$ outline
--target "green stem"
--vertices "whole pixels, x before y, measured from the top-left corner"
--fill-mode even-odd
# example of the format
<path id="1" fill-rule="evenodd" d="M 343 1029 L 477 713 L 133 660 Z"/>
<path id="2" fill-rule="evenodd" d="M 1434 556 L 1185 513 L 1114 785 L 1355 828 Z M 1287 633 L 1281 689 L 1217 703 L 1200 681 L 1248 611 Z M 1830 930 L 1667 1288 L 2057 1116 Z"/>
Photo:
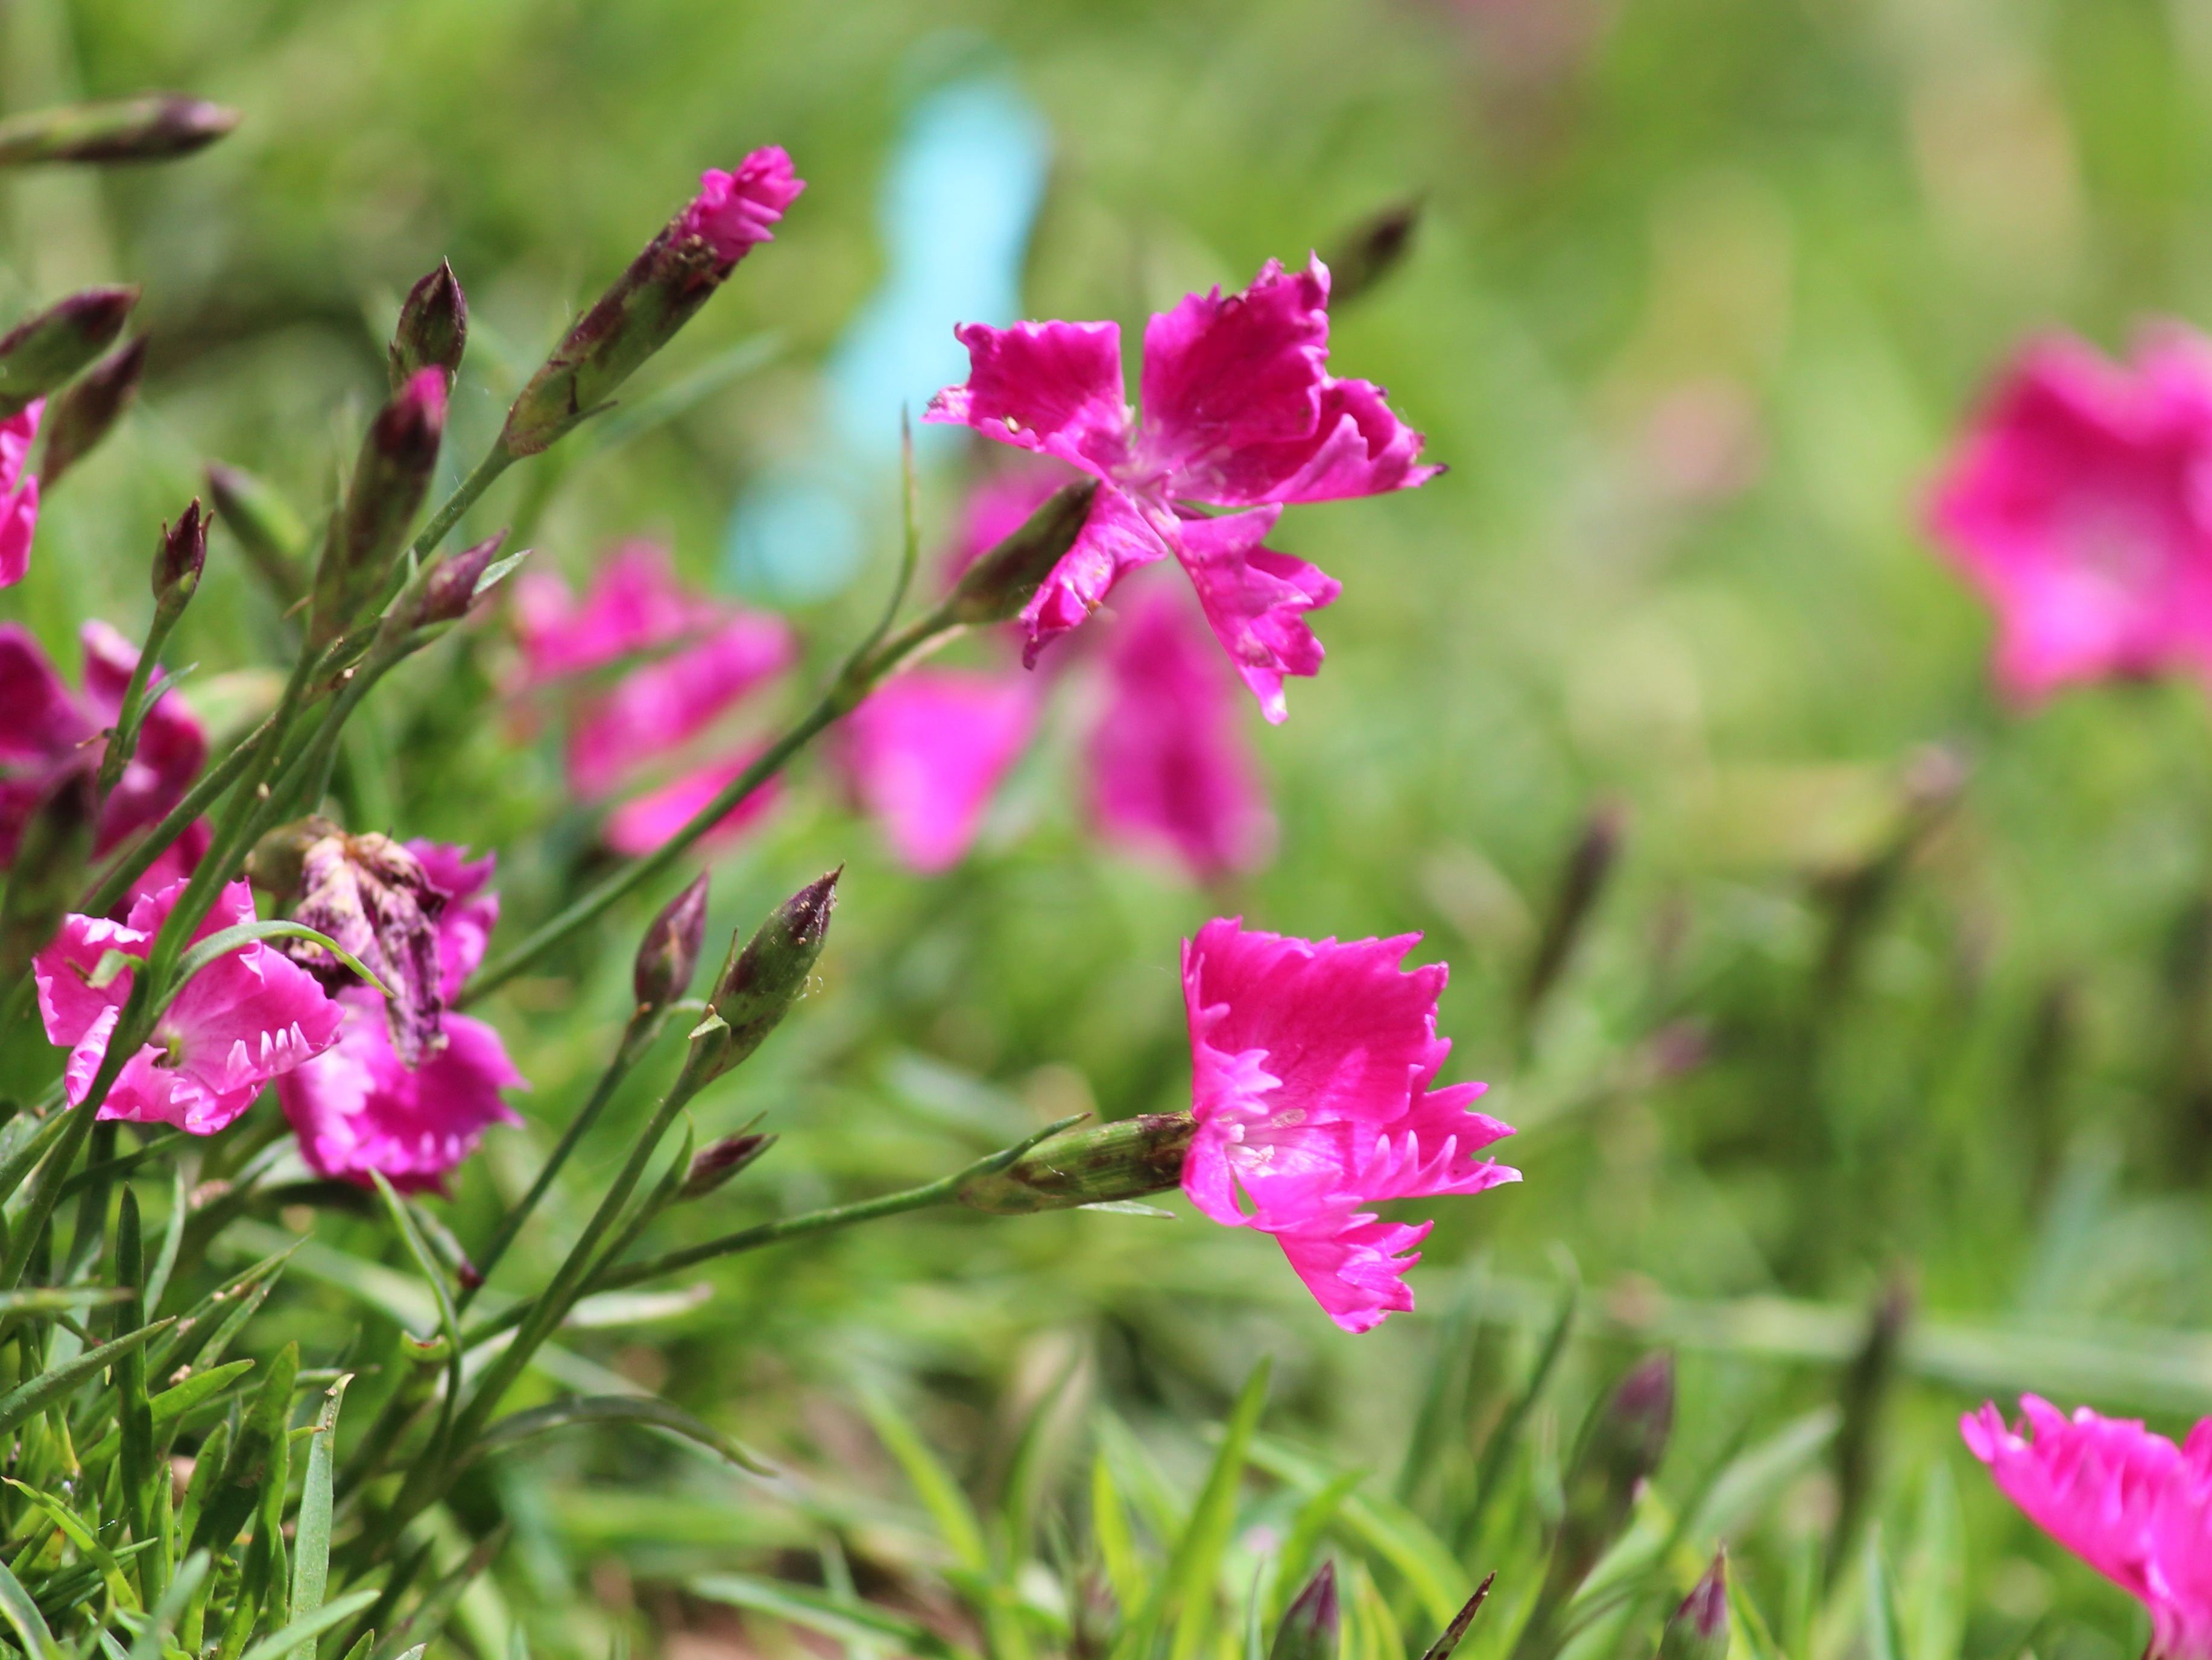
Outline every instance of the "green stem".
<path id="1" fill-rule="evenodd" d="M 489 453 L 441 507 L 412 544 L 402 568 L 409 572 L 438 547 L 469 509 L 518 458 L 496 440 Z"/>
<path id="2" fill-rule="evenodd" d="M 149 685 L 167 638 L 184 608 L 182 603 L 157 605 L 156 613 L 129 678 L 96 779 L 97 799 L 103 804 L 119 781 L 137 745 L 145 716 L 154 700 L 147 696 Z"/>
<path id="3" fill-rule="evenodd" d="M 452 1006 L 466 1007 L 528 969 L 564 939 L 597 918 L 631 892 L 671 869 L 701 836 L 773 777 L 817 734 L 856 707 L 889 672 L 929 644 L 950 635 L 960 626 L 942 605 L 879 647 L 866 643 L 851 660 L 816 705 L 653 853 L 634 860 L 541 926 L 515 946 L 478 970 L 461 988 Z"/>
<path id="4" fill-rule="evenodd" d="M 273 715 L 243 739 L 217 766 L 198 781 L 183 800 L 131 848 L 131 851 L 100 879 L 81 904 L 83 914 L 98 916 L 111 911 L 159 857 L 244 772 L 272 729 Z"/>

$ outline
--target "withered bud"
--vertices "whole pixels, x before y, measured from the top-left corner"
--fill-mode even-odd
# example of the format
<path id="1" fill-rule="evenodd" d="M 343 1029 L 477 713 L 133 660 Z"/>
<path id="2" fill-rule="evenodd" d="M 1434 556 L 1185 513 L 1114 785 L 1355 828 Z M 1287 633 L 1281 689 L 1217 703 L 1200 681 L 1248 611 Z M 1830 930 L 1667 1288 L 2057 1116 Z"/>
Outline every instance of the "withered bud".
<path id="1" fill-rule="evenodd" d="M 475 600 L 484 575 L 497 557 L 508 532 L 503 529 L 484 541 L 440 560 L 425 578 L 420 603 L 413 619 L 415 627 L 422 627 L 456 621 L 465 616 Z"/>
<path id="2" fill-rule="evenodd" d="M 1385 207 L 1352 228 L 1330 246 L 1323 259 L 1330 273 L 1329 308 L 1334 313 L 1370 291 L 1401 264 L 1409 251 L 1422 214 L 1421 203 L 1414 199 Z"/>
<path id="3" fill-rule="evenodd" d="M 258 573 L 281 605 L 289 606 L 302 595 L 305 581 L 301 563 L 308 542 L 308 528 L 273 487 L 244 470 L 222 463 L 210 463 L 204 471 L 215 511 L 238 541 Z"/>
<path id="4" fill-rule="evenodd" d="M 656 1012 L 683 997 L 690 988 L 701 952 L 708 902 L 709 878 L 703 871 L 652 921 L 642 939 L 635 961 L 634 987 L 638 1010 Z"/>
<path id="5" fill-rule="evenodd" d="M 1066 1133 L 1042 1144 L 1004 1171 L 970 1177 L 955 1194 L 959 1203 L 992 1213 L 1012 1214 L 1131 1200 L 1175 1187 L 1180 1181 L 1184 1160 L 1195 1135 L 1195 1122 L 1190 1112 L 1142 1116 Z"/>
<path id="6" fill-rule="evenodd" d="M 50 401 L 42 426 L 45 447 L 39 471 L 42 492 L 50 493 L 59 478 L 108 435 L 134 398 L 143 375 L 147 350 L 147 337 L 140 336 L 106 355 Z"/>
<path id="7" fill-rule="evenodd" d="M 1580 1583 L 1626 1523 L 1639 1487 L 1658 1469 L 1670 1438 L 1674 1408 L 1674 1367 L 1672 1354 L 1661 1351 L 1635 1365 L 1592 1414 L 1565 1486 L 1565 1505 L 1553 1569 L 1561 1588 L 1570 1590 Z"/>
<path id="8" fill-rule="evenodd" d="M 745 1133 L 721 1138 L 695 1153 L 678 1196 L 685 1201 L 699 1199 L 714 1192 L 765 1153 L 779 1138 L 772 1134 Z"/>
<path id="9" fill-rule="evenodd" d="M 71 378 L 110 347 L 118 337 L 141 292 L 136 286 L 104 286 L 83 290 L 24 320 L 0 339 L 0 419 L 15 415 Z"/>
<path id="10" fill-rule="evenodd" d="M 456 373 L 464 356 L 467 328 L 467 307 L 465 295 L 448 263 L 442 260 L 439 267 L 416 282 L 403 303 L 388 352 L 391 387 L 396 394 L 414 374 L 428 367 L 443 369 L 449 378 Z"/>
<path id="11" fill-rule="evenodd" d="M 1087 520 L 1097 487 L 1095 480 L 1065 485 L 1046 500 L 1019 528 L 981 556 L 967 569 L 947 602 L 954 621 L 978 626 L 1010 620 L 1018 615 L 1057 563 L 1074 544 Z"/>
<path id="12" fill-rule="evenodd" d="M 436 464 L 447 410 L 448 391 L 445 371 L 430 368 L 412 376 L 371 423 L 342 508 L 332 522 L 315 581 L 311 640 L 321 645 L 337 636 L 382 587 L 427 493 Z"/>
<path id="13" fill-rule="evenodd" d="M 240 119 L 237 112 L 205 100 L 174 94 L 157 94 L 127 99 L 83 103 L 26 113 L 0 124 L 0 166 L 41 162 L 111 163 L 169 160 L 193 154 L 232 131 Z"/>
<path id="14" fill-rule="evenodd" d="M 825 941 L 842 866 L 805 887 L 774 911 L 741 948 L 733 935 L 731 952 L 710 997 L 710 1012 L 692 1032 L 686 1068 L 696 1088 L 729 1071 L 750 1055 L 783 1018 L 803 992 Z"/>
<path id="15" fill-rule="evenodd" d="M 164 523 L 161 543 L 152 571 L 152 590 L 159 608 L 180 609 L 192 597 L 204 570 L 206 553 L 206 520 L 197 496 L 173 525 Z"/>

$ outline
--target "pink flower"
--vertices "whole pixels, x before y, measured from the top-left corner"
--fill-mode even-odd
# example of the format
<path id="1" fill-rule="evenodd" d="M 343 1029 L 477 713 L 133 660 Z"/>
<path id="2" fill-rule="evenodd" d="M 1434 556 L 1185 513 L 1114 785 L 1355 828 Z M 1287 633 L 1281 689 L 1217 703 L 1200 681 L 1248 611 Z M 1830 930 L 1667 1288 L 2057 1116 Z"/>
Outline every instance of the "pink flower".
<path id="1" fill-rule="evenodd" d="M 724 620 L 724 607 L 683 588 L 675 578 L 665 549 L 642 540 L 624 543 L 602 564 L 580 605 L 558 574 L 532 569 L 516 582 L 515 621 L 529 684 L 537 684 L 608 666 L 627 656 L 674 644 L 707 633 Z"/>
<path id="2" fill-rule="evenodd" d="M 343 1025 L 337 1045 L 279 1080 L 278 1096 L 308 1166 L 324 1176 L 369 1186 L 370 1171 L 380 1171 L 401 1191 L 443 1190 L 443 1176 L 472 1152 L 490 1124 L 520 1122 L 499 1091 L 528 1085 L 507 1056 L 496 1031 L 483 1022 L 446 1010 L 439 1017 L 443 1042 L 411 1070 L 402 1063 L 393 1047 L 380 996 L 367 987 L 340 993 Z M 447 900 L 436 922 L 440 990 L 448 1000 L 482 960 L 499 909 L 496 896 L 484 890 L 495 862 L 492 855 L 470 861 L 459 847 L 417 840 L 406 846 Z"/>
<path id="3" fill-rule="evenodd" d="M 1243 930 L 1240 921 L 1215 919 L 1183 946 L 1183 975 L 1194 1056 L 1194 1114 L 1199 1128 L 1182 1174 L 1185 1193 L 1212 1220 L 1274 1234 L 1299 1277 L 1340 1329 L 1360 1333 L 1414 1301 L 1401 1276 L 1419 1259 L 1411 1253 L 1433 1225 L 1384 1224 L 1367 1207 L 1389 1200 L 1477 1192 L 1519 1178 L 1518 1171 L 1472 1156 L 1512 1129 L 1468 1107 L 1486 1087 L 1479 1082 L 1430 1089 L 1450 1046 L 1434 1034 L 1436 1003 L 1448 976 L 1443 964 L 1399 969 L 1419 935 L 1340 944 Z"/>
<path id="4" fill-rule="evenodd" d="M 1261 547 L 1283 505 L 1367 495 L 1421 484 L 1440 470 L 1417 465 L 1422 438 L 1390 411 L 1378 386 L 1326 374 L 1328 272 L 1318 259 L 1294 275 L 1269 260 L 1244 293 L 1194 295 L 1148 322 L 1145 340 L 1140 427 L 1126 403 L 1117 325 L 1025 322 L 1004 330 L 968 324 L 955 331 L 971 353 L 969 380 L 938 393 L 925 418 L 967 424 L 994 440 L 1057 458 L 1103 482 L 1084 532 L 1024 611 L 1030 662 L 1046 642 L 1080 624 L 1129 569 L 1174 555 L 1189 573 L 1214 631 L 1272 722 L 1284 719 L 1283 676 L 1315 673 L 1323 655 L 1302 615 L 1334 599 L 1340 586 L 1310 565 Z M 1194 503 L 1253 511 L 1203 518 Z"/>
<path id="5" fill-rule="evenodd" d="M 197 1135 L 220 1131 L 250 1107 L 263 1085 L 324 1051 L 337 1038 L 341 1011 L 309 975 L 266 945 L 255 941 L 208 964 L 185 984 L 160 1018 L 152 1039 L 125 1064 L 98 1112 L 101 1119 L 167 1122 Z M 70 1101 L 83 1102 L 102 1061 L 133 978 L 129 970 L 96 990 L 88 982 L 104 954 L 112 950 L 142 958 L 185 887 L 181 882 L 137 899 L 124 923 L 71 914 L 55 940 L 34 958 L 34 981 L 48 1039 L 70 1047 L 64 1076 Z M 246 882 L 229 883 L 194 934 L 195 940 L 254 918 L 253 899 Z"/>
<path id="6" fill-rule="evenodd" d="M 634 857 L 659 850 L 757 757 L 761 749 L 757 745 L 726 761 L 696 769 L 623 804 L 610 814 L 601 837 L 612 851 Z M 700 838 L 703 848 L 725 846 L 767 816 L 781 800 L 782 779 L 775 775 L 730 811 Z"/>
<path id="7" fill-rule="evenodd" d="M 1993 1402 L 1962 1418 L 1960 1428 L 1972 1454 L 1990 1467 L 1997 1486 L 2042 1529 L 2095 1570 L 2145 1603 L 2154 1629 L 2148 1652 L 2160 1660 L 2204 1660 L 2212 1655 L 2212 1418 L 2198 1422 L 2181 1448 L 2136 1421 L 2106 1419 L 2084 1406 L 2068 1417 L 2039 1396 L 2023 1395 L 2021 1432 L 2033 1428 L 2033 1438 L 2008 1428 Z"/>
<path id="8" fill-rule="evenodd" d="M 106 624 L 94 620 L 80 630 L 86 665 L 83 693 L 75 694 L 57 674 L 33 636 L 18 623 L 0 623 L 0 866 L 12 862 L 29 813 L 62 776 L 75 770 L 98 767 L 103 749 L 99 734 L 115 721 L 137 654 L 129 642 Z M 206 757 L 206 739 L 198 721 L 177 696 L 163 694 L 149 710 L 134 756 L 100 810 L 94 852 L 104 854 L 132 834 L 158 821 L 180 801 Z M 187 873 L 204 841 L 204 831 L 179 839 L 173 862 Z"/>
<path id="9" fill-rule="evenodd" d="M 1273 843 L 1273 824 L 1250 750 L 1237 724 L 1243 710 L 1235 688 L 1185 600 L 1164 588 L 1146 593 L 1111 630 L 1105 656 L 1108 692 L 1089 742 L 1092 811 L 1103 835 L 1135 848 L 1165 849 L 1195 879 L 1205 882 L 1263 862 Z"/>
<path id="10" fill-rule="evenodd" d="M 792 630 L 781 618 L 738 611 L 707 638 L 669 657 L 634 668 L 608 692 L 587 703 L 572 728 L 567 750 L 570 787 L 585 800 L 602 799 L 659 753 L 678 746 L 702 731 L 750 691 L 788 667 L 797 656 Z"/>
<path id="11" fill-rule="evenodd" d="M 0 588 L 20 583 L 27 571 L 39 514 L 39 482 L 24 472 L 29 451 L 37 432 L 45 404 L 41 398 L 0 423 Z"/>
<path id="12" fill-rule="evenodd" d="M 781 146 L 768 146 L 750 153 L 733 173 L 710 168 L 702 174 L 700 192 L 681 217 L 678 235 L 704 237 L 726 266 L 740 259 L 752 246 L 772 240 L 772 228 L 806 186 L 793 173 L 789 156 Z"/>
<path id="13" fill-rule="evenodd" d="M 2175 325 L 2145 332 L 2131 366 L 2116 366 L 2072 338 L 2048 337 L 2031 344 L 2009 369 L 1954 456 L 1931 502 L 1930 526 L 1954 562 L 1985 594 L 1999 616 L 1995 674 L 2008 696 L 2026 702 L 2065 683 L 2185 669 L 2212 676 L 2212 344 Z"/>
<path id="14" fill-rule="evenodd" d="M 838 758 L 862 806 L 882 822 L 894 853 L 911 868 L 928 874 L 958 863 L 976 833 L 992 794 L 1029 741 L 1036 720 L 1036 695 L 1020 677 L 981 672 L 923 667 L 895 678 L 875 691 L 845 721 Z"/>

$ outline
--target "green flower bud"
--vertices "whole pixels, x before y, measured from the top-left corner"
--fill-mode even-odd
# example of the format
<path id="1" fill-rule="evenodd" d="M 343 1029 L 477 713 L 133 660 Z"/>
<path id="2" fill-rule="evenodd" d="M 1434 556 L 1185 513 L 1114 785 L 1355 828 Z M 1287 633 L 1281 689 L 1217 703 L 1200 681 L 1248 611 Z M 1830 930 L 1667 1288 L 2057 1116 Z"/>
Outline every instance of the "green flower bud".
<path id="1" fill-rule="evenodd" d="M 289 607 L 304 593 L 304 574 L 301 567 L 308 542 L 308 528 L 275 489 L 246 471 L 221 463 L 210 463 L 205 474 L 215 509 L 280 604 Z"/>
<path id="2" fill-rule="evenodd" d="M 1717 1552 L 1712 1564 L 1678 1608 L 1664 1629 L 1658 1651 L 1659 1660 L 1726 1660 L 1731 1641 L 1727 1590 L 1725 1548 Z"/>
<path id="3" fill-rule="evenodd" d="M 0 419 L 13 416 L 70 379 L 113 344 L 141 293 L 137 287 L 106 286 L 82 291 L 24 320 L 0 339 Z"/>
<path id="4" fill-rule="evenodd" d="M 146 337 L 141 336 L 103 357 L 52 400 L 43 420 L 44 453 L 38 471 L 42 493 L 50 494 L 59 477 L 107 435 L 135 396 L 143 374 L 147 349 Z"/>
<path id="5" fill-rule="evenodd" d="M 337 637 L 383 587 L 422 502 L 434 471 L 447 409 L 447 378 L 441 369 L 425 369 L 414 375 L 370 424 L 343 505 L 331 526 L 315 580 L 311 640 L 319 646 Z"/>
<path id="6" fill-rule="evenodd" d="M 467 329 L 467 307 L 465 295 L 447 262 L 415 283 L 403 304 L 388 353 L 392 391 L 397 394 L 412 376 L 425 368 L 441 368 L 449 377 L 456 373 L 464 356 Z"/>
<path id="7" fill-rule="evenodd" d="M 634 967 L 634 989 L 638 1010 L 657 1012 L 686 994 L 692 982 L 702 945 L 709 890 L 709 876 L 703 872 L 652 921 L 640 946 Z"/>
<path id="8" fill-rule="evenodd" d="M 1054 1136 L 1002 1171 L 972 1177 L 955 1195 L 961 1204 L 992 1213 L 1013 1214 L 1130 1200 L 1174 1187 L 1180 1182 L 1183 1163 L 1195 1134 L 1195 1119 L 1188 1113 L 1144 1115 Z"/>
<path id="9" fill-rule="evenodd" d="M 84 103 L 28 112 L 0 124 L 0 166 L 41 162 L 111 163 L 174 159 L 196 152 L 232 131 L 239 124 L 239 112 L 210 102 L 178 94 L 157 94 L 136 98 Z"/>
<path id="10" fill-rule="evenodd" d="M 1578 1585 L 1626 1523 L 1639 1487 L 1658 1469 L 1670 1438 L 1674 1405 L 1674 1358 L 1664 1352 L 1650 1356 L 1631 1371 L 1593 1414 L 1565 1485 L 1565 1508 L 1553 1566 L 1554 1580 L 1563 1590 Z"/>
<path id="11" fill-rule="evenodd" d="M 1018 615 L 1063 556 L 1073 546 L 1086 521 L 1097 486 L 1094 480 L 1065 485 L 1044 502 L 1019 528 L 976 559 L 963 575 L 947 601 L 953 620 L 969 626 L 1005 622 Z"/>
<path id="12" fill-rule="evenodd" d="M 1325 1561 L 1285 1612 L 1269 1651 L 1268 1660 L 1334 1660 L 1338 1651 L 1340 1616 L 1334 1561 Z"/>
<path id="13" fill-rule="evenodd" d="M 803 991 L 825 940 L 842 866 L 799 891 L 771 915 L 741 949 L 733 935 L 731 952 L 710 995 L 710 1012 L 693 1031 L 686 1070 L 696 1090 L 748 1059 L 781 1020 Z"/>
<path id="14" fill-rule="evenodd" d="M 678 1191 L 678 1200 L 696 1200 L 714 1193 L 765 1153 L 779 1138 L 772 1134 L 745 1133 L 722 1138 L 696 1152 Z"/>

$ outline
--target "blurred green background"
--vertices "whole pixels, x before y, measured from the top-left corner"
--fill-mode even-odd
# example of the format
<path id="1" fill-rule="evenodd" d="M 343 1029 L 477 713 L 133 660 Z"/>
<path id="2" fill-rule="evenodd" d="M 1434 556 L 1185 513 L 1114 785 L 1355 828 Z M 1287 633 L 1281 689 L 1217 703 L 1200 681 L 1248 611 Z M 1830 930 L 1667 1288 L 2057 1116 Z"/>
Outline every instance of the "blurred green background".
<path id="1" fill-rule="evenodd" d="M 775 362 L 529 502 L 538 559 L 580 581 L 620 536 L 663 538 L 692 580 L 714 584 L 732 501 L 819 430 L 819 360 L 882 275 L 876 196 L 902 112 L 930 86 L 981 64 L 1012 78 L 1050 123 L 1053 166 L 1024 282 L 1026 314 L 1121 321 L 1331 242 L 1375 209 L 1414 198 L 1423 216 L 1407 263 L 1335 320 L 1332 368 L 1382 382 L 1450 474 L 1416 494 L 1292 512 L 1274 540 L 1345 583 L 1317 623 L 1329 660 L 1259 744 L 1282 827 L 1279 857 L 1233 891 L 1202 893 L 1088 840 L 1066 730 L 1027 759 L 967 863 L 933 881 L 904 875 L 811 761 L 776 819 L 716 866 L 718 933 L 836 862 L 850 861 L 818 998 L 699 1116 L 702 1136 L 764 1113 L 783 1144 L 678 1236 L 926 1178 L 1066 1110 L 1171 1110 L 1188 1085 L 1176 941 L 1215 913 L 1307 936 L 1413 932 L 1450 965 L 1451 1077 L 1488 1079 L 1523 1185 L 1442 1206 L 1409 1315 L 1362 1339 L 1329 1327 L 1267 1243 L 1182 1218 L 921 1216 L 723 1267 L 715 1298 L 636 1331 L 578 1335 L 578 1353 L 657 1388 L 833 1487 L 897 1490 L 851 1403 L 862 1383 L 898 1394 L 957 1469 L 988 1486 L 1017 1413 L 1064 1364 L 1181 1469 L 1257 1354 L 1278 1358 L 1271 1420 L 1339 1462 L 1392 1471 L 1446 1311 L 1473 1320 L 1479 1369 L 1517 1377 L 1571 1261 L 1592 1292 L 1561 1398 L 1583 1399 L 1646 1339 L 1682 1345 L 1681 1468 L 1831 1398 L 1883 1286 L 1909 1287 L 1918 1323 L 1875 1449 L 1873 1512 L 1908 1518 L 1936 1471 L 1966 1503 L 1970 1654 L 2126 1651 L 2128 1605 L 1996 1500 L 1950 1426 L 1982 1393 L 2032 1386 L 2178 1428 L 2212 1407 L 2205 1176 L 2212 1172 L 2212 767 L 2201 687 L 2078 691 L 2023 715 L 1990 690 L 1987 619 L 1917 529 L 1922 493 L 1986 376 L 2027 331 L 2055 325 L 2118 349 L 2145 314 L 2203 320 L 2212 290 L 2212 12 L 2189 0 L 1277 0 L 783 6 L 708 0 L 6 0 L 5 106 L 175 87 L 241 109 L 234 137 L 177 167 L 11 179 L 0 296 L 12 310 L 96 279 L 143 282 L 150 375 L 128 428 L 53 495 L 28 581 L 0 601 L 72 664 L 77 620 L 145 624 L 144 557 L 211 456 L 251 466 L 317 512 L 383 390 L 383 339 L 406 285 L 447 257 L 472 307 L 447 465 L 468 462 L 546 344 L 684 198 L 700 168 L 781 142 L 811 185 L 780 232 L 639 382 L 640 395 L 768 331 Z M 777 1560 L 782 1501 L 613 1439 L 515 1465 L 483 1501 L 516 1523 L 505 1596 L 544 1647 L 598 1653 L 613 1629 L 720 1653 L 751 1644 L 665 1590 L 685 1571 Z M 495 695 L 509 648 L 496 619 L 396 676 L 346 761 L 354 824 L 496 848 L 509 923 L 538 921 L 595 867 L 591 822 L 563 799 L 556 733 L 524 734 Z M 641 907 L 489 1007 L 533 1088 L 527 1132 L 495 1132 L 448 1212 L 477 1240 L 577 1104 L 618 1031 Z M 173 649 L 212 724 L 251 704 L 279 623 L 226 540 Z M 1547 996 L 1525 996 L 1575 844 L 1598 822 L 1620 854 Z M 795 616 L 819 665 L 866 625 L 896 554 L 887 524 L 855 586 Z M 1835 1474 L 1815 1467 L 1761 1521 L 1778 1560 L 1836 1509 Z M 275 1329 L 345 1341 L 352 1305 L 297 1273 Z M 532 1243 L 552 1261 L 605 1158 L 587 1157 Z M 929 542 L 949 540 L 963 474 L 957 460 L 927 479 Z M 595 1140 L 610 1154 L 673 1063 L 672 1045 Z M 318 1236 L 399 1260 L 371 1225 L 326 1214 Z M 534 487 L 515 477 L 471 521 L 507 523 Z"/>

